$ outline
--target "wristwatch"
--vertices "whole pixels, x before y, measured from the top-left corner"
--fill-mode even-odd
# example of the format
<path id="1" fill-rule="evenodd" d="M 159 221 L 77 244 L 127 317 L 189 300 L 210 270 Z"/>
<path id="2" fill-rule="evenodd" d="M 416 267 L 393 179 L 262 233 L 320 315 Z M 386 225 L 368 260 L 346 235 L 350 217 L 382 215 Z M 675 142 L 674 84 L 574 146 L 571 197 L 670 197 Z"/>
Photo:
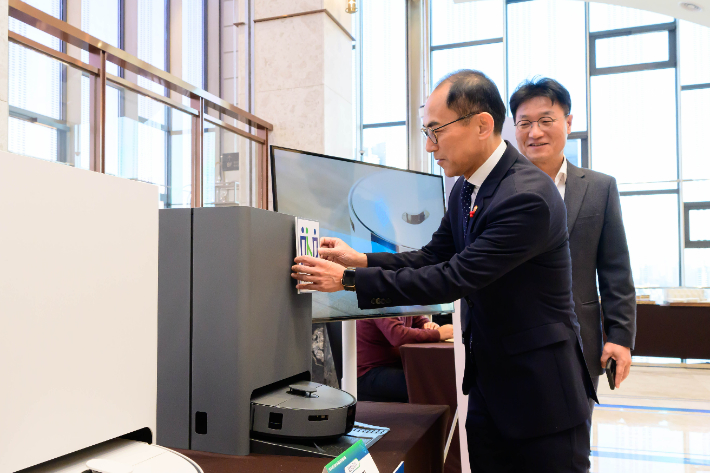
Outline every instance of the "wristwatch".
<path id="1" fill-rule="evenodd" d="M 341 280 L 341 283 L 346 291 L 356 291 L 355 284 L 355 267 L 349 267 L 344 270 L 343 276 Z"/>

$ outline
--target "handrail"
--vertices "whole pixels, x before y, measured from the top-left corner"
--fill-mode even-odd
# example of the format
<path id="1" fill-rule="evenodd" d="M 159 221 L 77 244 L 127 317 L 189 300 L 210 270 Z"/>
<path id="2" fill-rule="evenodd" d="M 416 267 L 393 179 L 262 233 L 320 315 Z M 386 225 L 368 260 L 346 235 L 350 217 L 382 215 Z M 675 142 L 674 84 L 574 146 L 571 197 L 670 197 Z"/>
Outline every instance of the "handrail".
<path id="1" fill-rule="evenodd" d="M 96 108 L 92 115 L 94 122 L 92 137 L 93 156 L 91 162 L 91 169 L 98 172 L 105 172 L 105 98 L 107 81 L 149 97 L 192 116 L 192 207 L 201 207 L 203 203 L 202 178 L 204 156 L 203 135 L 205 121 L 261 145 L 253 164 L 257 168 L 256 206 L 267 209 L 268 201 L 268 134 L 273 128 L 272 124 L 214 95 L 148 63 L 122 50 L 104 42 L 71 25 L 19 0 L 8 0 L 9 16 L 76 47 L 89 52 L 90 64 L 8 30 L 8 40 L 24 46 L 71 66 L 77 67 L 96 77 Z M 190 105 L 184 105 L 178 101 L 151 91 L 123 78 L 108 74 L 105 66 L 108 61 L 190 99 Z M 207 114 L 208 108 L 251 127 L 255 134 L 230 124 L 221 119 Z"/>
<path id="2" fill-rule="evenodd" d="M 91 65 L 85 63 L 64 53 L 55 50 L 49 47 L 25 37 L 12 31 L 8 31 L 8 39 L 12 42 L 26 46 L 40 53 L 65 63 L 82 69 L 95 75 L 99 75 L 99 69 Z"/>
<path id="3" fill-rule="evenodd" d="M 139 86 L 123 78 L 107 73 L 106 76 L 107 80 L 122 87 L 133 91 L 145 96 L 149 97 L 154 100 L 162 103 L 172 108 L 182 111 L 182 112 L 193 116 L 198 116 L 200 111 L 167 97 Z M 252 135 L 247 136 L 249 139 Z"/>
<path id="4" fill-rule="evenodd" d="M 200 88 L 192 85 L 175 76 L 156 67 L 124 51 L 102 41 L 65 22 L 50 15 L 19 0 L 9 0 L 9 16 L 47 33 L 61 40 L 86 51 L 90 51 L 93 47 L 106 53 L 106 60 L 163 86 L 180 94 L 188 97 L 193 94 L 204 99 L 212 104 L 212 108 L 257 129 L 273 130 L 272 124 L 255 116 Z"/>

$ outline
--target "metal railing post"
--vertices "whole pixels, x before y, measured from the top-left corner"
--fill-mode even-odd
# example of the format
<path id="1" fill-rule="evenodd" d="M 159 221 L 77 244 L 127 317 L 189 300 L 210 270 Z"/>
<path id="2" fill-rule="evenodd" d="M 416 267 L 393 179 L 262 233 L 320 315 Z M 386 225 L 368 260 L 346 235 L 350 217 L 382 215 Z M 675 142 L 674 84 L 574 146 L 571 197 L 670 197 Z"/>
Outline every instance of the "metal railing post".
<path id="1" fill-rule="evenodd" d="M 268 134 L 268 130 L 264 129 L 257 129 L 257 135 L 264 140 L 258 154 L 258 192 L 259 198 L 258 207 L 264 209 L 268 209 L 269 175 L 269 165 Z"/>
<path id="2" fill-rule="evenodd" d="M 203 206 L 203 184 L 204 142 L 204 99 L 193 94 L 191 97 L 191 106 L 198 110 L 198 115 L 192 118 L 192 184 L 191 207 L 198 208 Z"/>
<path id="3" fill-rule="evenodd" d="M 90 163 L 90 169 L 96 172 L 105 173 L 105 144 L 106 110 L 106 52 L 97 48 L 91 47 L 89 51 L 90 64 L 98 69 L 98 75 L 91 83 L 91 95 L 95 101 L 95 105 L 91 111 L 94 118 L 93 122 L 93 129 L 91 136 L 93 154 Z"/>

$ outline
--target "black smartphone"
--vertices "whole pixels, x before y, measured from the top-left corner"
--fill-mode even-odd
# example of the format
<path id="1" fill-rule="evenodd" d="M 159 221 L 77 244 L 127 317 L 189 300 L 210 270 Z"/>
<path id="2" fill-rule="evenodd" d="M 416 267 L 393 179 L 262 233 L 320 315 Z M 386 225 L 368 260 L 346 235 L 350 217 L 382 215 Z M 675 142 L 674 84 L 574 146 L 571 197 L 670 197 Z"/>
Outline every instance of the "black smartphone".
<path id="1" fill-rule="evenodd" d="M 616 365 L 616 361 L 611 357 L 607 362 L 606 369 L 605 369 L 610 389 L 613 390 L 615 389 Z"/>

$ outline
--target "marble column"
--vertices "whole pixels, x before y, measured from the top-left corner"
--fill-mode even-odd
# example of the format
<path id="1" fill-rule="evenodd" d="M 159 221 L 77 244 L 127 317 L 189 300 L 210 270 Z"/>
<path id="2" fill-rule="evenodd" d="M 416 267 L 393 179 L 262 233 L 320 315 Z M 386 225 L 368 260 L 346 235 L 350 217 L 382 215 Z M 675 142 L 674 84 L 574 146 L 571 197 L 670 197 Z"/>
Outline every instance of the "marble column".
<path id="1" fill-rule="evenodd" d="M 8 95 L 8 72 L 9 68 L 8 61 L 8 0 L 0 0 L 0 151 L 8 151 L 8 118 L 9 114 Z"/>
<path id="2" fill-rule="evenodd" d="M 254 3 L 254 72 L 255 114 L 274 124 L 274 130 L 270 137 L 271 144 L 345 158 L 354 158 L 353 88 L 352 67 L 353 57 L 351 15 L 345 12 L 347 2 L 343 0 L 259 0 Z"/>

